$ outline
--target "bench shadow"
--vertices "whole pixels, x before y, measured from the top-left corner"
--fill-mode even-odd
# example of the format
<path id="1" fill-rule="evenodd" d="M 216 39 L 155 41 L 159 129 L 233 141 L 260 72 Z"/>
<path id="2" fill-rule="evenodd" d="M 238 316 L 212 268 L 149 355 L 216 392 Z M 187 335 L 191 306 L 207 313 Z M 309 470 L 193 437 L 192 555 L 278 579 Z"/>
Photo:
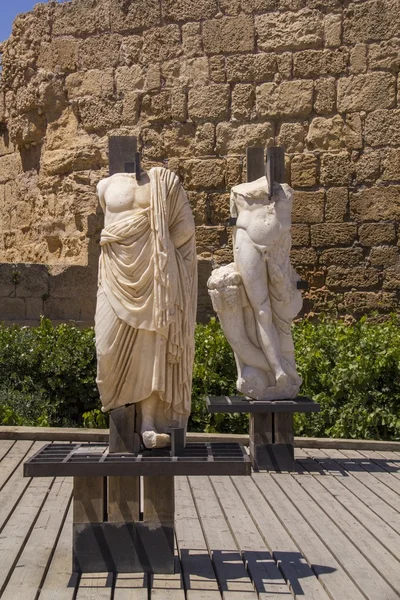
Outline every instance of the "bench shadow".
<path id="1" fill-rule="evenodd" d="M 181 550 L 181 557 L 182 567 L 186 589 L 194 591 L 199 588 L 199 578 L 212 580 L 216 578 L 221 592 L 245 591 L 251 579 L 258 593 L 271 594 L 285 594 L 291 589 L 293 594 L 298 595 L 305 594 L 300 580 L 310 577 L 317 577 L 323 574 L 333 573 L 337 569 L 326 565 L 313 564 L 310 566 L 300 552 L 285 552 L 275 551 L 273 557 L 269 551 L 246 551 L 242 554 L 235 550 L 229 551 L 213 550 L 211 559 L 206 551 L 186 550 Z"/>
<path id="2" fill-rule="evenodd" d="M 379 472 L 396 473 L 400 473 L 400 459 L 376 459 L 372 460 L 368 458 L 358 459 L 360 458 L 321 458 L 315 459 L 310 456 L 310 458 L 304 459 L 297 459 L 297 472 L 304 472 L 302 465 L 306 465 L 307 472 L 316 473 L 323 475 L 329 475 L 329 471 L 340 471 L 343 476 L 349 476 L 349 473 L 356 472 L 365 472 L 374 473 Z"/>

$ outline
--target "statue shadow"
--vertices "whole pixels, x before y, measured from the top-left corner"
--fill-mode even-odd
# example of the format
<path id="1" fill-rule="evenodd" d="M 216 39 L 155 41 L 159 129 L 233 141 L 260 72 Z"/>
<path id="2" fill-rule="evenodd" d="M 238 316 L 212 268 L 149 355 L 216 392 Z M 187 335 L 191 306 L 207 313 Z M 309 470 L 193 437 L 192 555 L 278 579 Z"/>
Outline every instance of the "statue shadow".
<path id="1" fill-rule="evenodd" d="M 299 552 L 291 552 L 277 551 L 272 554 L 267 550 L 263 551 L 246 551 L 242 553 L 234 550 L 230 551 L 213 550 L 211 561 L 208 553 L 204 551 L 188 550 L 181 550 L 181 561 L 186 590 L 194 592 L 202 588 L 204 580 L 217 580 L 220 592 L 245 592 L 251 580 L 258 594 L 286 593 L 290 589 L 295 596 L 305 594 L 300 580 L 310 577 L 316 577 L 336 571 L 334 567 L 316 564 L 309 565 L 303 555 Z"/>

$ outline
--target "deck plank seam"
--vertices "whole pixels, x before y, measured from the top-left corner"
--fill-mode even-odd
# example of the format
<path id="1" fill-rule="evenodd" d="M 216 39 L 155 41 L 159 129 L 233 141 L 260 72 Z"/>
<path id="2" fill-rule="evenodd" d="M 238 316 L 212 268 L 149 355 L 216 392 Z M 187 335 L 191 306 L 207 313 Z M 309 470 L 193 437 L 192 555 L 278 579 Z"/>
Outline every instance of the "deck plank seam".
<path id="1" fill-rule="evenodd" d="M 329 551 L 346 574 L 364 597 L 368 600 L 368 596 L 358 583 L 356 579 L 346 567 L 346 563 L 337 554 L 326 539 L 323 538 L 319 533 L 318 528 L 313 526 L 306 516 L 305 516 L 300 508 L 296 507 L 306 522 L 321 542 Z M 277 481 L 277 484 L 288 499 L 294 504 L 286 489 Z M 364 556 L 346 534 L 346 537 L 356 553 L 358 552 L 363 556 Z M 334 526 L 336 527 L 341 531 L 337 524 L 330 516 L 323 511 Z M 373 571 L 379 576 L 386 581 L 378 571 L 372 566 Z M 318 505 L 314 500 L 314 498 L 304 490 L 313 502 Z M 295 480 L 296 485 L 301 485 L 296 482 Z M 293 479 L 293 475 L 289 475 Z M 278 480 L 277 476 L 275 480 Z M 397 593 L 396 589 L 394 593 Z M 390 587 L 392 587 L 389 583 Z"/>
<path id="2" fill-rule="evenodd" d="M 377 571 L 376 567 L 371 560 L 367 553 L 366 553 L 353 541 L 353 537 L 348 534 L 338 522 L 334 520 L 324 507 L 324 504 L 317 500 L 315 496 L 311 494 L 307 488 L 300 483 L 296 481 L 302 488 L 309 497 L 323 512 L 348 540 L 364 557 L 371 566 L 386 582 L 394 591 L 396 593 L 398 593 L 398 589 L 385 577 L 381 570 Z M 373 537 L 378 542 L 378 546 L 381 548 L 381 552 L 376 554 L 382 554 L 382 550 L 387 550 L 374 535 Z M 361 527 L 370 535 L 372 535 L 364 526 L 361 522 L 359 522 Z M 313 474 L 309 475 L 316 481 L 318 485 L 321 485 Z M 335 501 L 336 499 L 327 489 L 326 491 L 332 496 L 332 500 Z M 352 515 L 344 506 L 339 503 L 349 514 L 351 517 Z M 398 561 L 399 561 L 398 557 L 393 557 Z M 400 571 L 400 561 L 399 563 L 399 573 Z M 296 477 L 290 476 L 294 479 Z M 380 559 L 382 562 L 382 555 Z"/>
<path id="3" fill-rule="evenodd" d="M 24 550 L 28 540 L 34 528 L 36 523 L 39 518 L 44 505 L 54 484 L 56 479 L 54 477 L 50 483 L 48 488 L 33 520 L 25 536 L 11 567 L 9 572 L 4 580 L 3 584 L 0 587 L 0 597 L 1 597 L 9 582 L 11 578 L 13 572 Z"/>
<path id="4" fill-rule="evenodd" d="M 391 509 L 396 511 L 398 513 L 400 512 L 400 508 L 395 507 L 378 493 L 363 481 L 354 475 L 354 473 L 350 470 L 348 470 L 339 463 L 338 464 L 338 459 L 331 458 L 328 454 L 326 454 L 327 458 L 332 461 L 336 464 L 339 471 L 344 471 L 350 477 L 358 482 L 371 493 L 377 498 L 385 504 Z M 375 480 L 380 483 L 383 483 L 379 477 L 374 477 Z M 369 475 L 375 475 L 365 469 L 362 470 Z M 340 481 L 341 478 L 337 476 L 334 476 Z M 389 490 L 393 492 L 390 487 L 386 486 Z M 345 454 L 342 458 L 348 458 Z M 321 451 L 325 454 L 323 450 Z M 342 454 L 339 450 L 338 452 Z M 350 461 L 352 459 L 347 459 Z M 356 471 L 359 473 L 361 471 Z"/>
<path id="5" fill-rule="evenodd" d="M 4 481 L 0 486 L 0 492 L 4 487 L 17 469 L 18 469 L 35 442 L 32 442 L 28 448 L 27 448 L 25 453 L 20 458 L 9 473 L 5 480 Z M 10 448 L 6 455 L 7 457 L 10 452 L 11 450 L 11 448 Z M 16 443 L 12 448 L 17 447 Z"/>

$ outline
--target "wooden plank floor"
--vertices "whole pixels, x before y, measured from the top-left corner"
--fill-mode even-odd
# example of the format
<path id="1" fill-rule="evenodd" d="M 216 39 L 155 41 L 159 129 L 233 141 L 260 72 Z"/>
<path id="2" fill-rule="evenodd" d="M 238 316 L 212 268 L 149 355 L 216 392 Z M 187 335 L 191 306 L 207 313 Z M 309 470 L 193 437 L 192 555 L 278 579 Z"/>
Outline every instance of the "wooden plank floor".
<path id="1" fill-rule="evenodd" d="M 8 600 L 211 600 L 394 600 L 400 597 L 400 453 L 326 449 L 296 449 L 296 472 L 292 474 L 260 472 L 250 477 L 181 477 L 176 479 L 176 575 L 151 577 L 141 574 L 88 573 L 81 576 L 71 575 L 72 514 L 71 507 L 72 481 L 67 478 L 45 478 L 23 479 L 22 463 L 42 446 L 42 442 L 0 440 L 0 598 Z"/>

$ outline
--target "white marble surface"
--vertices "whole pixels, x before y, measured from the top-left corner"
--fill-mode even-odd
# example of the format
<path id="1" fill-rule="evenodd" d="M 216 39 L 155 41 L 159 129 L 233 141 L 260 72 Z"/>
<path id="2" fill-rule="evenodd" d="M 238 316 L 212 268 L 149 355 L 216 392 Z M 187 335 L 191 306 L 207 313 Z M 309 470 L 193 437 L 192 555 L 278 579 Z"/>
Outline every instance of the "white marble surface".
<path id="1" fill-rule="evenodd" d="M 101 254 L 99 264 L 99 282 L 95 322 L 96 346 L 98 362 L 97 380 L 104 412 L 134 402 L 137 406 L 137 426 L 147 447 L 162 447 L 170 442 L 165 430 L 169 426 L 186 426 L 191 404 L 191 389 L 194 352 L 194 333 L 197 299 L 197 268 L 194 221 L 186 195 L 176 175 L 169 170 L 156 167 L 141 176 L 139 183 L 133 174 L 116 174 L 101 181 L 97 188 L 99 199 L 105 215 L 105 225 L 101 235 Z"/>
<path id="2" fill-rule="evenodd" d="M 214 270 L 208 282 L 209 293 L 225 334 L 235 354 L 238 372 L 237 387 L 240 392 L 254 399 L 263 400 L 276 400 L 295 397 L 299 391 L 301 380 L 296 370 L 291 329 L 292 319 L 301 311 L 302 299 L 296 284 L 299 278 L 290 264 L 291 237 L 290 233 L 293 192 L 287 184 L 274 184 L 273 195 L 269 198 L 266 178 L 262 177 L 256 181 L 235 186 L 231 191 L 231 215 L 238 217 L 234 230 L 234 262 Z"/>

